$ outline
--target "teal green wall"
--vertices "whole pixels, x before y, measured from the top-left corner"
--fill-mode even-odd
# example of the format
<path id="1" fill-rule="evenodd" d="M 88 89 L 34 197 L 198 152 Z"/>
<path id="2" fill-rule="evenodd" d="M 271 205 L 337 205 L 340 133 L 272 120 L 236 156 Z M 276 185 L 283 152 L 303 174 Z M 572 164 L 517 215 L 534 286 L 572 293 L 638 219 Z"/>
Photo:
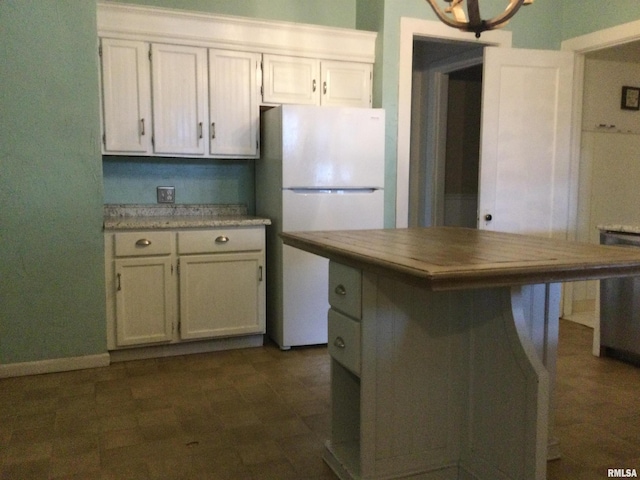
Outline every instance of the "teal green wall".
<path id="1" fill-rule="evenodd" d="M 612 1 L 594 0 L 562 0 L 559 4 L 562 16 L 562 40 L 568 39 L 640 19 L 640 0 L 616 0 Z"/>
<path id="2" fill-rule="evenodd" d="M 102 230 L 102 180 L 99 138 L 98 70 L 96 56 L 96 7 L 94 2 L 70 0 L 0 1 L 0 363 L 13 363 L 106 352 L 103 243 Z"/>
<path id="3" fill-rule="evenodd" d="M 354 0 L 121 0 L 121 3 L 126 3 L 213 13 L 224 15 L 235 15 L 263 19 L 314 24 L 338 27 L 355 28 L 355 5 Z"/>
<path id="4" fill-rule="evenodd" d="M 253 202 L 253 162 L 106 159 L 103 166 L 99 145 L 98 66 L 96 51 L 95 3 L 90 0 L 0 0 L 0 203 L 0 363 L 12 363 L 106 352 L 102 223 L 102 202 L 154 203 L 156 183 L 176 185 L 178 202 Z M 397 122 L 397 75 L 400 16 L 436 19 L 423 0 L 140 0 L 135 3 L 272 19 L 376 30 L 380 32 L 374 78 L 374 104 L 387 109 L 387 224 L 392 226 L 395 191 L 395 157 Z M 510 23 L 516 47 L 558 49 L 562 40 L 640 18 L 640 3 L 636 0 L 605 2 L 601 0 L 537 0 Z"/>

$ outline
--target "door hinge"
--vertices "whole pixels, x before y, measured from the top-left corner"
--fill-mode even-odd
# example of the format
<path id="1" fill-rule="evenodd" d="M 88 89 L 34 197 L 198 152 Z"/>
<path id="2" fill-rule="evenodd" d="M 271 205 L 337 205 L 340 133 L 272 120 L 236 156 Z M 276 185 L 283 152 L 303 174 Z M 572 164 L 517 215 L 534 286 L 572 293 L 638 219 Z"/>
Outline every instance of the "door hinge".
<path id="1" fill-rule="evenodd" d="M 103 133 L 102 138 L 103 143 L 106 149 L 106 135 L 107 134 Z"/>
<path id="2" fill-rule="evenodd" d="M 177 327 L 178 329 L 178 334 L 181 334 L 181 322 L 179 319 Z"/>
<path id="3" fill-rule="evenodd" d="M 102 45 L 100 44 L 98 49 L 99 57 L 102 57 Z"/>
<path id="4" fill-rule="evenodd" d="M 152 58 L 152 52 L 151 47 L 149 47 L 148 56 L 148 57 L 151 62 Z"/>
<path id="5" fill-rule="evenodd" d="M 177 260 L 176 270 L 176 274 L 179 275 L 180 271 L 180 259 Z"/>

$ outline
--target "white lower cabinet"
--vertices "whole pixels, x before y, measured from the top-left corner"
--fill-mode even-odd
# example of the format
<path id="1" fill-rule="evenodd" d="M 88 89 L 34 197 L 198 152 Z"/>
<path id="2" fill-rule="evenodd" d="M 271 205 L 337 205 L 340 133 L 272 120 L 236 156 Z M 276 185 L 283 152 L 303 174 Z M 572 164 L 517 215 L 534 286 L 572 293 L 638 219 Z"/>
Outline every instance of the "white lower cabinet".
<path id="1" fill-rule="evenodd" d="M 265 333 L 265 263 L 264 226 L 181 231 L 105 233 L 106 258 L 107 337 L 109 350 L 115 350 L 128 347 L 180 343 L 185 341 L 249 335 L 259 335 Z"/>
<path id="2" fill-rule="evenodd" d="M 116 284 L 116 341 L 118 346 L 125 346 L 149 343 L 169 342 L 172 337 L 173 319 L 175 315 L 174 303 L 174 290 L 171 277 L 172 271 L 171 259 L 167 255 L 158 257 L 150 257 L 128 258 L 115 260 Z"/>

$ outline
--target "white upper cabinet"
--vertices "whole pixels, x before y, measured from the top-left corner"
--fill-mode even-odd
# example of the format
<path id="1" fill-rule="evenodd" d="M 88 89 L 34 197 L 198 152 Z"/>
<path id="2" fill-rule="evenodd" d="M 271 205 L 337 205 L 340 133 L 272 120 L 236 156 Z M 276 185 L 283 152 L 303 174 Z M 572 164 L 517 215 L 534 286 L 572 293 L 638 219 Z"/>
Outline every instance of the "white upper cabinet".
<path id="1" fill-rule="evenodd" d="M 101 39 L 102 86 L 103 132 L 103 153 L 122 152 L 141 154 L 149 154 L 151 150 L 151 137 L 152 129 L 151 118 L 149 58 L 148 59 L 149 46 L 147 42 L 116 39 Z"/>
<path id="2" fill-rule="evenodd" d="M 227 157 L 257 157 L 259 150 L 259 113 L 257 77 L 260 60 L 259 54 L 214 49 L 209 49 L 209 113 L 210 119 L 209 132 L 210 152 L 212 156 Z"/>
<path id="3" fill-rule="evenodd" d="M 298 57 L 264 54 L 263 59 L 263 103 L 268 104 L 300 104 L 332 106 L 370 107 L 372 94 L 372 65 L 364 63 L 339 61 L 327 61 Z"/>
<path id="4" fill-rule="evenodd" d="M 125 4 L 114 2 L 97 2 L 97 26 L 102 45 L 103 154 L 209 158 L 259 158 L 259 110 L 261 104 L 272 105 L 288 103 L 335 106 L 371 107 L 371 75 L 375 54 L 376 33 L 343 28 L 325 27 Z"/>
<path id="5" fill-rule="evenodd" d="M 263 59 L 263 102 L 270 104 L 296 104 L 319 105 L 319 61 L 314 59 L 264 54 Z"/>
<path id="6" fill-rule="evenodd" d="M 206 150 L 206 130 L 208 125 L 207 102 L 207 54 L 206 49 L 193 47 L 164 44 L 153 44 L 151 48 L 152 54 L 152 95 L 154 118 L 154 152 L 161 154 L 175 154 L 204 155 Z"/>
<path id="7" fill-rule="evenodd" d="M 371 107 L 372 101 L 372 73 L 373 69 L 371 64 L 336 61 L 323 61 L 321 64 L 321 105 L 330 106 Z"/>

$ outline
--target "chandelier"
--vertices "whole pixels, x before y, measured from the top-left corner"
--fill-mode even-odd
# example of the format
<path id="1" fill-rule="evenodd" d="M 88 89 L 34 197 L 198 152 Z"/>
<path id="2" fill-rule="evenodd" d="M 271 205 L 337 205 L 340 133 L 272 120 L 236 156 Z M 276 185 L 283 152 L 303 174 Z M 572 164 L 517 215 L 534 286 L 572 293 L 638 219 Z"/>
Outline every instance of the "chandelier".
<path id="1" fill-rule="evenodd" d="M 467 14 L 463 8 L 464 0 L 426 0 L 433 9 L 441 21 L 447 25 L 468 32 L 475 32 L 476 39 L 480 37 L 481 33 L 485 31 L 503 27 L 514 16 L 521 6 L 531 4 L 535 0 L 508 0 L 508 4 L 504 12 L 491 19 L 485 20 L 480 18 L 479 0 L 466 0 L 467 7 L 466 6 Z"/>

